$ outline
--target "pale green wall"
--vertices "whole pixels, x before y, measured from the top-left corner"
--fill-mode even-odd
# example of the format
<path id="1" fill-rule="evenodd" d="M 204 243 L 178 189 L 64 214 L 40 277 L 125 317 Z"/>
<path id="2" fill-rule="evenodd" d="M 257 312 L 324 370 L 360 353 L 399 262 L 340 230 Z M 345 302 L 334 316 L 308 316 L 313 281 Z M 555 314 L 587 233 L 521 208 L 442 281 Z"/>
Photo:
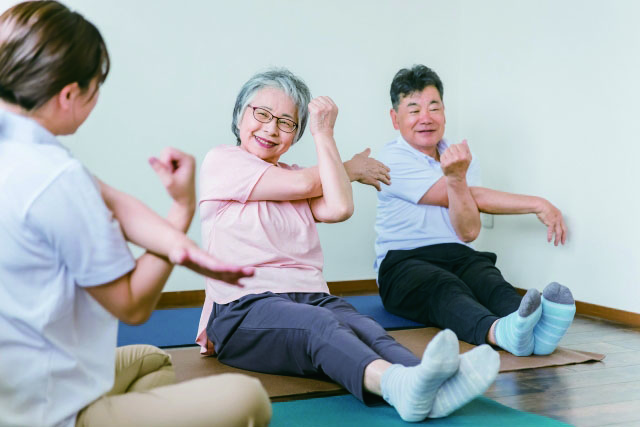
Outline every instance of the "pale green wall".
<path id="1" fill-rule="evenodd" d="M 76 135 L 67 139 L 67 144 L 80 159 L 103 180 L 140 198 L 160 212 L 166 212 L 170 201 L 145 160 L 169 144 L 194 154 L 200 161 L 212 146 L 235 143 L 230 130 L 231 113 L 238 90 L 251 75 L 270 66 L 286 66 L 306 80 L 314 95 L 330 95 L 340 108 L 335 137 L 344 160 L 368 147 L 376 151 L 395 135 L 389 119 L 389 84 L 398 68 L 418 62 L 432 64 L 447 80 L 456 81 L 458 65 L 448 57 L 459 36 L 454 26 L 458 18 L 457 3 L 433 3 L 415 0 L 406 2 L 405 18 L 388 19 L 399 13 L 392 3 L 379 4 L 368 1 L 332 1 L 317 3 L 295 1 L 255 2 L 75 0 L 66 3 L 76 8 L 99 27 L 110 49 L 113 67 L 94 113 Z M 330 281 L 373 278 L 375 203 L 375 188 L 356 185 L 355 190 L 356 213 L 346 224 L 319 226 L 325 257 L 325 277 Z M 315 150 L 310 134 L 306 135 L 283 157 L 284 161 L 309 166 L 315 164 Z M 204 280 L 188 272 L 176 270 L 165 289 L 169 291 L 203 288 Z M 189 235 L 200 242 L 200 227 L 196 219 Z M 442 36 L 446 42 L 432 43 L 428 35 Z M 453 99 L 455 91 L 452 87 L 448 95 Z"/>
<path id="2" fill-rule="evenodd" d="M 137 196 L 162 213 L 170 203 L 145 160 L 169 144 L 190 152 L 200 159 L 214 145 L 232 143 L 230 116 L 237 90 L 250 75 L 269 66 L 286 66 L 305 79 L 315 95 L 331 95 L 341 109 L 335 134 L 344 160 L 368 146 L 375 152 L 395 136 L 388 117 L 388 87 L 398 68 L 421 62 L 434 68 L 444 80 L 448 138 L 456 141 L 467 137 L 482 165 L 484 184 L 502 190 L 545 195 L 565 212 L 571 238 L 564 248 L 555 248 L 545 243 L 545 230 L 534 217 L 495 217 L 495 228 L 483 230 L 476 247 L 498 252 L 500 267 L 516 286 L 541 288 L 553 279 L 570 285 L 579 300 L 640 313 L 640 270 L 636 216 L 640 206 L 635 185 L 640 179 L 638 136 L 640 53 L 640 3 L 633 1 L 469 1 L 292 1 L 256 2 L 73 0 L 66 3 L 81 11 L 101 29 L 111 51 L 113 68 L 95 112 L 78 134 L 65 140 L 70 149 L 102 179 Z M 320 226 L 328 281 L 373 278 L 375 194 L 370 187 L 355 186 L 356 214 L 345 224 Z M 303 165 L 315 164 L 314 144 L 308 134 L 282 160 Z M 203 280 L 184 271 L 176 271 L 165 289 L 170 291 L 203 288 Z M 189 235 L 200 241 L 197 219 Z M 255 47 L 263 40 L 267 47 Z"/>
<path id="3" fill-rule="evenodd" d="M 495 217 L 495 228 L 483 232 L 476 246 L 498 252 L 500 269 L 519 287 L 540 287 L 555 279 L 570 286 L 577 300 L 640 313 L 640 259 L 638 215 L 640 204 L 638 197 L 640 138 L 640 84 L 638 78 L 640 74 L 640 1 L 525 1 L 493 0 L 480 2 L 465 1 L 461 7 L 462 51 L 458 84 L 460 93 L 459 131 L 468 137 L 482 158 L 484 184 L 509 191 L 544 195 L 564 211 L 570 231 L 568 245 L 558 249 L 546 243 L 544 229 L 535 217 Z"/>

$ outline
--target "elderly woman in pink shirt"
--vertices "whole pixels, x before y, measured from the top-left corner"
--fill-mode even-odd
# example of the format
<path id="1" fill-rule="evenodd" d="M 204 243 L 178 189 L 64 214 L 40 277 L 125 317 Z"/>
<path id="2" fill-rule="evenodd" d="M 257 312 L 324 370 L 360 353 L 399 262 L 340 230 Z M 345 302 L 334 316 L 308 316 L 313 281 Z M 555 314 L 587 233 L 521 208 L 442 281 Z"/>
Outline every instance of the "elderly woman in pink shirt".
<path id="1" fill-rule="evenodd" d="M 223 262 L 255 266 L 255 276 L 245 279 L 243 288 L 227 286 L 213 279 L 208 279 L 198 338 L 203 353 L 216 354 L 221 362 L 238 368 L 276 374 L 303 375 L 326 374 L 366 404 L 380 395 L 407 421 L 420 421 L 428 417 L 443 417 L 485 391 L 497 374 L 499 362 L 497 354 L 485 344 L 459 357 L 457 337 L 450 331 L 443 331 L 430 343 L 421 360 L 394 340 L 371 318 L 360 314 L 344 300 L 331 295 L 322 274 L 323 257 L 315 222 L 342 222 L 353 214 L 351 182 L 355 180 L 379 187 L 378 180 L 388 184 L 388 168 L 368 156 L 368 149 L 343 164 L 333 136 L 338 109 L 329 97 L 312 98 L 305 83 L 287 70 L 275 69 L 255 75 L 242 88 L 237 98 L 233 114 L 232 130 L 237 140 L 237 146 L 217 146 L 208 153 L 203 163 L 200 176 L 202 233 L 205 249 Z M 280 162 L 280 158 L 302 135 L 307 123 L 316 146 L 318 166 L 305 168 Z"/>

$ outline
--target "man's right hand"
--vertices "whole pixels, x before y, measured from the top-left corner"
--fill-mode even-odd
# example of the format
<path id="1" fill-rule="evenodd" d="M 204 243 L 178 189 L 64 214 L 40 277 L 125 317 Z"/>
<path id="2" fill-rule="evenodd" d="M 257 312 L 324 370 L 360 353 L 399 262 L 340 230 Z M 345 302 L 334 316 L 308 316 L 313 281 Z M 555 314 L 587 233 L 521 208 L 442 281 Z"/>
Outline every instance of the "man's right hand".
<path id="1" fill-rule="evenodd" d="M 440 159 L 441 167 L 445 176 L 451 178 L 462 180 L 466 180 L 466 173 L 471 162 L 472 157 L 466 140 L 464 140 L 459 144 L 452 144 L 441 154 Z"/>

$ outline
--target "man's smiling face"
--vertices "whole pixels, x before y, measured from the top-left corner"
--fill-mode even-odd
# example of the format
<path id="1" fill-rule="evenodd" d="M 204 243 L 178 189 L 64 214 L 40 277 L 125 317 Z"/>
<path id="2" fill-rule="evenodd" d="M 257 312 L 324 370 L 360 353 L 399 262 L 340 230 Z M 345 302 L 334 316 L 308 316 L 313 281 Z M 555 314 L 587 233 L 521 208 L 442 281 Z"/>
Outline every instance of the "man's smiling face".
<path id="1" fill-rule="evenodd" d="M 395 129 L 399 130 L 403 138 L 414 148 L 434 158 L 437 158 L 437 145 L 442 139 L 444 133 L 446 120 L 444 110 L 444 106 L 440 94 L 435 86 L 427 86 L 421 92 L 417 91 L 403 96 L 396 110 L 391 108 L 390 114 Z"/>

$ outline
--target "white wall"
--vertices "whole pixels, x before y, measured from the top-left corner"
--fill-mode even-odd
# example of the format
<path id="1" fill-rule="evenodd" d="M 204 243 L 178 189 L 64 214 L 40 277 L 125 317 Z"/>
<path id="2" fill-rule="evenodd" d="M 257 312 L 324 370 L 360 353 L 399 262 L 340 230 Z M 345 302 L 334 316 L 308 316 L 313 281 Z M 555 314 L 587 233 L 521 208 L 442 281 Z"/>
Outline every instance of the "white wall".
<path id="1" fill-rule="evenodd" d="M 637 25 L 640 3 L 631 1 L 533 1 L 487 0 L 372 2 L 364 0 L 311 2 L 277 0 L 273 2 L 229 2 L 149 0 L 68 0 L 100 28 L 111 52 L 113 68 L 94 113 L 77 135 L 66 139 L 69 148 L 102 179 L 137 196 L 162 213 L 170 203 L 145 160 L 171 144 L 202 158 L 213 145 L 233 143 L 229 121 L 237 91 L 250 75 L 269 66 L 286 66 L 304 78 L 315 95 L 331 95 L 340 108 L 336 134 L 344 160 L 368 146 L 375 151 L 395 136 L 388 117 L 390 80 L 399 68 L 421 62 L 434 68 L 444 81 L 448 121 L 447 136 L 455 141 L 467 137 L 482 162 L 484 184 L 498 189 L 546 196 L 565 212 L 571 235 L 566 246 L 558 249 L 546 243 L 544 227 L 533 217 L 495 217 L 495 228 L 483 230 L 476 247 L 499 253 L 499 267 L 516 286 L 541 288 L 553 279 L 570 285 L 579 300 L 640 313 L 640 270 L 636 216 L 640 206 L 636 193 L 639 123 L 640 30 Z M 328 281 L 373 278 L 375 193 L 371 187 L 355 187 L 356 214 L 345 224 L 320 226 Z M 314 145 L 308 134 L 282 160 L 303 165 L 315 164 Z M 203 288 L 202 279 L 178 269 L 167 284 L 167 291 Z M 190 235 L 199 242 L 199 225 L 196 219 Z"/>
<path id="2" fill-rule="evenodd" d="M 564 211 L 570 232 L 567 246 L 558 249 L 545 242 L 545 230 L 535 217 L 495 217 L 495 227 L 482 233 L 476 247 L 498 252 L 499 266 L 515 286 L 540 288 L 549 281 L 557 280 L 570 286 L 577 300 L 640 313 L 640 256 L 638 223 L 640 170 L 638 166 L 640 125 L 638 102 L 640 98 L 640 29 L 638 22 L 640 3 L 633 1 L 525 1 L 494 0 L 480 2 L 464 1 L 461 8 L 462 50 L 458 85 L 460 94 L 459 131 L 467 136 L 482 159 L 484 185 L 514 192 L 543 195 Z"/>

